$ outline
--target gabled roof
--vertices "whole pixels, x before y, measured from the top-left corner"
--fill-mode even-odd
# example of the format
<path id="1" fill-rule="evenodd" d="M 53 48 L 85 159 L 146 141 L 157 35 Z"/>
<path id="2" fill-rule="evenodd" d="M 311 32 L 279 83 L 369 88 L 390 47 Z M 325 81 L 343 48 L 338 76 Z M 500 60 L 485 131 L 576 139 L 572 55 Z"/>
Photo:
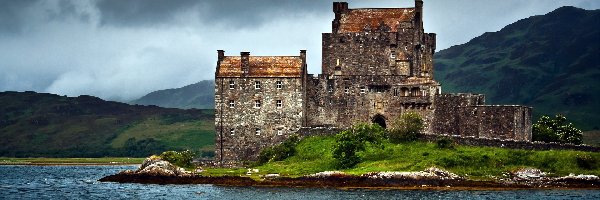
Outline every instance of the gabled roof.
<path id="1" fill-rule="evenodd" d="M 249 70 L 246 77 L 301 77 L 302 73 L 302 60 L 300 56 L 249 56 Z M 225 56 L 218 67 L 217 77 L 242 77 L 243 74 L 241 56 Z"/>
<path id="2" fill-rule="evenodd" d="M 342 33 L 363 32 L 364 28 L 368 25 L 372 29 L 379 27 L 382 23 L 389 27 L 390 27 L 390 32 L 397 32 L 397 25 L 401 22 L 412 22 L 414 19 L 415 8 L 367 8 L 363 9 L 349 9 L 348 12 L 341 15 L 340 24 L 338 32 Z"/>

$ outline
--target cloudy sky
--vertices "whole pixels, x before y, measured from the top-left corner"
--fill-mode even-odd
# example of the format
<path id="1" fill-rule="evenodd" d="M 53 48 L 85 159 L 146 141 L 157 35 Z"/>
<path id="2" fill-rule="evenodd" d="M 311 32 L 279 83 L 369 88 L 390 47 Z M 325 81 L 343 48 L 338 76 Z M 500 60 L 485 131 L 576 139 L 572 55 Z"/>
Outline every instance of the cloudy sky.
<path id="1" fill-rule="evenodd" d="M 307 49 L 310 73 L 320 73 L 321 43 L 321 32 L 331 32 L 332 9 L 331 0 L 292 1 L 288 0 L 132 0 L 0 0 L 0 91 L 36 91 L 72 96 L 87 94 L 110 100 L 129 101 L 155 90 L 180 87 L 200 81 L 214 78 L 217 48 L 225 50 L 227 55 L 239 55 L 239 51 L 250 51 L 252 55 L 298 55 L 300 49 Z M 595 0 L 425 0 L 424 20 L 426 32 L 438 33 L 438 50 L 464 43 L 485 32 L 494 32 L 511 23 L 530 16 L 544 14 L 562 6 L 569 5 L 587 9 L 600 9 L 600 1 Z M 411 0 L 359 1 L 349 1 L 350 8 L 369 7 L 413 7 L 415 2 Z"/>

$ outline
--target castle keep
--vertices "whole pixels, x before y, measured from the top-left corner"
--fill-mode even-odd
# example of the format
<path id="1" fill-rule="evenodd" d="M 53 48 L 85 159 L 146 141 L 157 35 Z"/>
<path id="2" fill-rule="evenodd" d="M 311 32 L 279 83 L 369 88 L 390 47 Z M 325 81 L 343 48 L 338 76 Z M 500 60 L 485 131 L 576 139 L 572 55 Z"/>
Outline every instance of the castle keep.
<path id="1" fill-rule="evenodd" d="M 298 56 L 251 56 L 249 52 L 241 52 L 240 56 L 225 56 L 223 50 L 218 50 L 218 59 L 215 77 L 216 159 L 222 162 L 232 162 L 255 159 L 262 148 L 276 144 L 302 129 L 313 129 L 325 127 L 347 128 L 359 122 L 373 122 L 385 127 L 394 119 L 406 112 L 416 112 L 422 116 L 426 124 L 425 134 L 443 134 L 477 138 L 493 138 L 523 141 L 531 141 L 531 108 L 517 105 L 485 105 L 485 97 L 480 94 L 442 94 L 440 84 L 434 79 L 433 60 L 437 36 L 433 33 L 425 33 L 423 27 L 423 1 L 415 0 L 415 8 L 385 8 L 349 9 L 347 2 L 333 2 L 335 17 L 332 22 L 332 33 L 322 33 L 322 71 L 320 75 L 307 74 L 306 51 L 302 49 Z"/>

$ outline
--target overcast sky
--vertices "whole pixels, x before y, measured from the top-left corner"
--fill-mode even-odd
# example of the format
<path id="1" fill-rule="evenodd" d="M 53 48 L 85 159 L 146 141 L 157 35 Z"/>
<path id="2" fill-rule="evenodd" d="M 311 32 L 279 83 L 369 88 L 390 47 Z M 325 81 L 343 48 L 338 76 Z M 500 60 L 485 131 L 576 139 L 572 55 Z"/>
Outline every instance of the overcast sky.
<path id="1" fill-rule="evenodd" d="M 320 73 L 321 45 L 321 33 L 331 31 L 331 21 L 333 17 L 331 0 L 290 1 L 286 0 L 201 0 L 0 0 L 0 91 L 33 91 L 75 96 L 84 94 L 97 96 L 108 100 L 129 101 L 155 90 L 180 87 L 203 80 L 214 79 L 217 49 L 224 49 L 227 55 L 239 55 L 239 51 L 250 51 L 252 55 L 298 55 L 300 49 L 306 49 L 310 73 Z M 530 16 L 544 14 L 562 6 L 569 5 L 587 9 L 600 9 L 599 0 L 425 0 L 424 9 L 425 31 L 437 33 L 437 50 L 464 43 L 485 32 L 494 32 L 511 23 Z M 384 1 L 367 0 L 363 1 L 349 1 L 349 8 L 372 7 L 414 7 L 414 0 L 390 0 Z"/>

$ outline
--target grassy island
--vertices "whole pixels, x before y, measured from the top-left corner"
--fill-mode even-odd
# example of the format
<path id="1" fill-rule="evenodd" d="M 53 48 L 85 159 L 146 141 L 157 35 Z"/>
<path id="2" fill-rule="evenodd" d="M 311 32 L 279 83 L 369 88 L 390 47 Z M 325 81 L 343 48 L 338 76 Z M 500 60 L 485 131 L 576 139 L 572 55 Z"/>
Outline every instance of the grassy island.
<path id="1" fill-rule="evenodd" d="M 545 151 L 523 150 L 489 147 L 479 147 L 456 145 L 452 145 L 448 147 L 440 147 L 438 143 L 418 141 L 405 142 L 397 144 L 385 141 L 378 145 L 367 143 L 365 150 L 356 153 L 362 161 L 350 169 L 338 169 L 332 153 L 335 142 L 335 136 L 313 136 L 302 139 L 296 146 L 294 155 L 281 161 L 273 161 L 262 165 L 250 167 L 259 171 L 247 176 L 248 168 L 231 169 L 223 168 L 206 168 L 202 175 L 221 176 L 225 175 L 258 177 L 262 175 L 277 173 L 283 176 L 296 177 L 326 171 L 336 170 L 358 175 L 369 172 L 390 171 L 419 171 L 434 166 L 474 179 L 487 179 L 500 176 L 506 173 L 527 167 L 537 168 L 545 172 L 550 172 L 549 176 L 563 176 L 571 173 L 580 174 L 600 175 L 600 153 L 565 150 L 551 150 Z"/>

